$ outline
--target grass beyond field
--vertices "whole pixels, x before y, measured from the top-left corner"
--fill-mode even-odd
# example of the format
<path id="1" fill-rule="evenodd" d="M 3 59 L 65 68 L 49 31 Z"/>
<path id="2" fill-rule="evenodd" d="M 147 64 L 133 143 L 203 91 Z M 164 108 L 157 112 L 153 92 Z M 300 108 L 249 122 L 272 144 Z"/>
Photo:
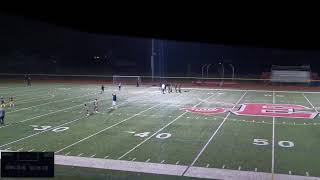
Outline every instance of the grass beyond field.
<path id="1" fill-rule="evenodd" d="M 293 92 L 191 89 L 186 89 L 181 93 L 162 94 L 158 88 L 150 87 L 137 87 L 123 85 L 123 89 L 119 92 L 115 86 L 106 86 L 105 92 L 100 94 L 100 85 L 59 84 L 35 84 L 31 87 L 26 87 L 21 83 L 0 85 L 0 96 L 4 96 L 7 101 L 10 95 L 15 97 L 16 107 L 12 108 L 6 107 L 5 125 L 0 127 L 0 149 L 14 151 L 54 151 L 58 155 L 120 160 L 212 168 L 230 169 L 235 170 L 320 177 L 320 157 L 318 153 L 320 146 L 320 119 L 318 115 L 313 118 L 274 117 L 272 113 L 292 114 L 301 112 L 316 113 L 320 107 L 320 92 Z M 270 113 L 270 116 L 244 115 L 237 115 L 231 112 L 240 109 L 244 103 L 303 105 L 309 109 L 282 110 L 269 108 L 265 113 Z M 85 115 L 83 103 L 87 103 L 91 112 L 93 108 L 93 101 L 96 97 L 99 102 L 99 113 L 95 113 L 89 116 Z M 118 102 L 118 109 L 111 109 L 112 92 L 117 92 Z M 216 111 L 212 108 L 225 108 L 225 112 L 208 114 L 207 111 Z"/>

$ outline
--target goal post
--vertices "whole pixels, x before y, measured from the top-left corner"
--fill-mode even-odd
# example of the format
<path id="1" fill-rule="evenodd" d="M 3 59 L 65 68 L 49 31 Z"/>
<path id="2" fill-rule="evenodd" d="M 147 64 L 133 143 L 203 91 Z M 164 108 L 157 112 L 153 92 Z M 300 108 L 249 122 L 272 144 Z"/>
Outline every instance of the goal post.
<path id="1" fill-rule="evenodd" d="M 136 85 L 138 81 L 139 85 L 141 85 L 141 76 L 125 76 L 117 75 L 113 75 L 113 83 L 114 85 L 118 85 L 119 83 L 124 84 Z"/>

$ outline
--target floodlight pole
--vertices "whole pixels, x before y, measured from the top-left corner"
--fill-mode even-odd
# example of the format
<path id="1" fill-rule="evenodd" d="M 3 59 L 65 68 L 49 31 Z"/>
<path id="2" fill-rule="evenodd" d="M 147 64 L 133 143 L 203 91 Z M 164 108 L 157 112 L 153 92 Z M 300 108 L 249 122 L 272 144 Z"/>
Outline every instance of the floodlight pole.
<path id="1" fill-rule="evenodd" d="M 208 77 L 208 73 L 209 67 L 213 64 L 209 64 L 207 67 L 207 79 Z"/>
<path id="2" fill-rule="evenodd" d="M 202 80 L 203 78 L 203 72 L 204 74 L 203 70 L 204 72 L 204 67 L 208 65 L 206 64 L 205 63 L 202 67 Z"/>
<path id="3" fill-rule="evenodd" d="M 152 81 L 154 81 L 154 39 L 152 39 L 152 43 L 151 58 L 151 64 L 150 62 L 151 66 L 151 69 Z"/>
<path id="4" fill-rule="evenodd" d="M 234 79 L 234 66 L 231 64 L 228 65 L 232 68 L 232 82 Z"/>

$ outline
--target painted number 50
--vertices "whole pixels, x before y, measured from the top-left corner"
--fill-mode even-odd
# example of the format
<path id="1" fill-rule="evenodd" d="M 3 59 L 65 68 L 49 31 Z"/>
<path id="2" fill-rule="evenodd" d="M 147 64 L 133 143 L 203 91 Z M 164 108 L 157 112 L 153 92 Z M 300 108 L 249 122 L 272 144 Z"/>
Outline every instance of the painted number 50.
<path id="1" fill-rule="evenodd" d="M 279 141 L 278 144 L 280 147 L 289 148 L 294 147 L 294 143 L 291 141 Z M 270 145 L 269 144 L 269 143 L 267 139 L 254 139 L 253 145 L 254 144 L 260 146 Z"/>

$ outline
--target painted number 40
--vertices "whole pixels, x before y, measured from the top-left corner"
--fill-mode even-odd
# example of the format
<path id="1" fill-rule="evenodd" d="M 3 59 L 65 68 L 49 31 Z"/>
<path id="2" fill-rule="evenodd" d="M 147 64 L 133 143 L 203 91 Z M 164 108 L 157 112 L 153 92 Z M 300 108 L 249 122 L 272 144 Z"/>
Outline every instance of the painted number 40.
<path id="1" fill-rule="evenodd" d="M 289 148 L 294 147 L 294 143 L 291 141 L 279 141 L 278 144 L 280 147 Z M 269 145 L 269 143 L 267 139 L 254 139 L 254 140 L 253 144 L 261 146 Z"/>

